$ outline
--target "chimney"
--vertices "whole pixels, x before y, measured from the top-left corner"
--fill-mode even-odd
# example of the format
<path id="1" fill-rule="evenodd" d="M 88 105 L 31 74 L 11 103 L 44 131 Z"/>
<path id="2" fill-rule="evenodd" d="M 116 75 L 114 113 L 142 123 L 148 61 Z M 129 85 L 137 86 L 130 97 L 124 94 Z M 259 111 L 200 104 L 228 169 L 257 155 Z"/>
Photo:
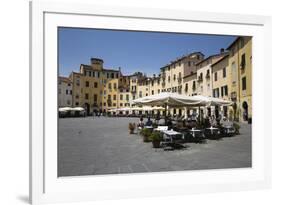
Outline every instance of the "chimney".
<path id="1" fill-rule="evenodd" d="M 221 48 L 220 51 L 221 54 L 225 52 L 224 48 Z"/>

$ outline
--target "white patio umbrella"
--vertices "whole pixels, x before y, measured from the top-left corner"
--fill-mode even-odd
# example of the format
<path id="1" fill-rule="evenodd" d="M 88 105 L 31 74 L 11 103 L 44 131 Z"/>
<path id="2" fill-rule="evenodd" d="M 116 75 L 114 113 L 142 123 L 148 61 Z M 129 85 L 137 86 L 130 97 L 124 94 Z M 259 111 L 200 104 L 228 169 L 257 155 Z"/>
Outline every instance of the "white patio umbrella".
<path id="1" fill-rule="evenodd" d="M 191 96 L 196 100 L 197 100 L 201 101 L 199 105 L 202 106 L 228 106 L 234 104 L 232 103 L 234 102 L 225 100 L 218 98 L 210 97 L 199 95 L 195 95 L 197 96 Z"/>
<path id="2" fill-rule="evenodd" d="M 197 96 L 191 96 L 196 100 L 202 101 L 197 105 L 199 108 L 199 119 L 201 122 L 201 116 L 200 107 L 203 106 L 208 106 L 206 107 L 213 106 L 228 106 L 234 104 L 232 103 L 234 102 L 225 100 L 218 98 L 210 97 L 199 95 L 195 95 Z"/>
<path id="3" fill-rule="evenodd" d="M 60 109 L 59 107 L 59 112 L 64 112 L 69 111 L 73 108 L 69 107 L 61 107 Z"/>
<path id="4" fill-rule="evenodd" d="M 74 107 L 76 108 L 72 108 L 71 110 L 76 111 L 84 111 L 85 109 L 81 107 Z"/>
<path id="5" fill-rule="evenodd" d="M 177 94 L 178 93 L 163 92 L 162 93 L 149 96 L 148 96 L 134 100 L 133 101 L 134 104 L 139 105 L 158 106 L 163 106 L 165 109 L 165 116 L 167 113 L 167 106 L 176 107 L 180 107 L 195 106 L 200 104 L 201 102 L 201 100 L 200 99 L 196 99 L 189 96 Z M 165 122 L 166 120 L 166 115 L 165 117 Z"/>
<path id="6" fill-rule="evenodd" d="M 163 92 L 162 93 L 144 97 L 143 98 L 139 98 L 135 100 L 133 100 L 133 103 L 137 105 L 159 106 L 165 106 L 178 107 L 182 107 L 190 105 L 197 105 L 202 101 L 199 99 L 195 99 L 189 96 L 177 94 L 178 93 Z"/>

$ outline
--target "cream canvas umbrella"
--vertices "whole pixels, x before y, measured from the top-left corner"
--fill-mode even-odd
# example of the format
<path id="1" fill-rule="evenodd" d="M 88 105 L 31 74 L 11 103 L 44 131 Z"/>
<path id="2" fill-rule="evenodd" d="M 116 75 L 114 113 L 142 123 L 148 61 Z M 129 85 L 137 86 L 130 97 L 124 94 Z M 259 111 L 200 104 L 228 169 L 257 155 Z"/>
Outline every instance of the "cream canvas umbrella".
<path id="1" fill-rule="evenodd" d="M 63 112 L 69 111 L 73 108 L 69 107 L 62 107 L 58 109 L 60 110 L 58 111 Z"/>
<path id="2" fill-rule="evenodd" d="M 162 92 L 162 93 L 144 97 L 143 98 L 139 98 L 135 100 L 133 100 L 133 103 L 137 105 L 159 106 L 163 106 L 180 107 L 188 106 L 188 105 L 192 106 L 200 104 L 201 100 L 199 99 L 195 99 L 192 97 L 175 93 L 166 92 Z"/>
<path id="3" fill-rule="evenodd" d="M 206 107 L 213 106 L 228 106 L 234 104 L 232 103 L 234 102 L 225 100 L 218 98 L 210 97 L 199 95 L 195 95 L 197 96 L 191 96 L 196 100 L 202 101 L 197 105 L 199 108 L 199 119 L 201 122 L 201 116 L 200 107 L 203 106 L 208 106 Z"/>
<path id="4" fill-rule="evenodd" d="M 195 95 L 197 96 L 193 96 L 191 97 L 195 99 L 196 100 L 201 101 L 199 105 L 202 106 L 228 106 L 234 104 L 232 103 L 234 102 L 225 100 L 218 98 L 210 97 L 199 95 Z"/>
<path id="5" fill-rule="evenodd" d="M 84 111 L 85 109 L 81 107 L 74 107 L 76 108 L 72 108 L 71 110 L 76 111 Z"/>
<path id="6" fill-rule="evenodd" d="M 134 104 L 139 105 L 157 106 L 161 106 L 165 108 L 165 124 L 166 122 L 167 108 L 168 106 L 173 107 L 180 107 L 195 106 L 200 104 L 201 102 L 201 100 L 188 96 L 175 93 L 165 92 L 164 92 L 157 94 L 149 96 L 148 96 L 134 100 L 133 101 Z"/>

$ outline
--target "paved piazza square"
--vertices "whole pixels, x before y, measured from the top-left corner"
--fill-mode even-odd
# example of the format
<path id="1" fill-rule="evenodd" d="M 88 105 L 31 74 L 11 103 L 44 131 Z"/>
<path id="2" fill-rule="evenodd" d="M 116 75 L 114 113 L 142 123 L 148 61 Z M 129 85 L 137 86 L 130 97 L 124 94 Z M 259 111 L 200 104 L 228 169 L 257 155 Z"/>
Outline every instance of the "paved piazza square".
<path id="1" fill-rule="evenodd" d="M 84 118 L 59 118 L 58 155 L 58 176 L 74 176 L 93 175 L 152 172 L 171 171 L 198 170 L 230 168 L 250 168 L 252 163 L 251 134 L 251 125 L 245 123 L 241 124 L 240 134 L 233 137 L 225 137 L 219 140 L 207 140 L 205 144 L 185 143 L 186 148 L 182 149 L 169 151 L 162 148 L 154 149 L 151 143 L 144 143 L 140 135 L 136 134 L 129 134 L 128 127 L 129 122 L 138 122 L 138 118 L 116 117 L 112 118 L 108 117 L 88 117 Z"/>

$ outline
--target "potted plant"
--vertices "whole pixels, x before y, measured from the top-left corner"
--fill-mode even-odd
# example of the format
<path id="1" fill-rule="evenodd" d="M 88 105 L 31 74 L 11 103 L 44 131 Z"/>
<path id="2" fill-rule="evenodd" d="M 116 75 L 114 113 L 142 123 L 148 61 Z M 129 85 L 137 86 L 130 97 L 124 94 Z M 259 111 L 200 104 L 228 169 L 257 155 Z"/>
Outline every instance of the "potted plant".
<path id="1" fill-rule="evenodd" d="M 153 148 L 159 148 L 160 146 L 160 142 L 162 141 L 162 137 L 160 133 L 161 132 L 157 132 L 155 131 L 154 133 L 153 131 L 149 137 L 149 140 L 153 141 L 152 142 Z"/>
<path id="2" fill-rule="evenodd" d="M 151 134 L 151 130 L 147 128 L 143 128 L 145 129 L 142 129 L 140 133 L 143 137 L 143 142 L 149 142 L 149 137 Z"/>
<path id="3" fill-rule="evenodd" d="M 129 127 L 129 133 L 132 134 L 133 134 L 136 127 L 136 124 L 134 123 L 129 123 L 128 129 Z"/>

